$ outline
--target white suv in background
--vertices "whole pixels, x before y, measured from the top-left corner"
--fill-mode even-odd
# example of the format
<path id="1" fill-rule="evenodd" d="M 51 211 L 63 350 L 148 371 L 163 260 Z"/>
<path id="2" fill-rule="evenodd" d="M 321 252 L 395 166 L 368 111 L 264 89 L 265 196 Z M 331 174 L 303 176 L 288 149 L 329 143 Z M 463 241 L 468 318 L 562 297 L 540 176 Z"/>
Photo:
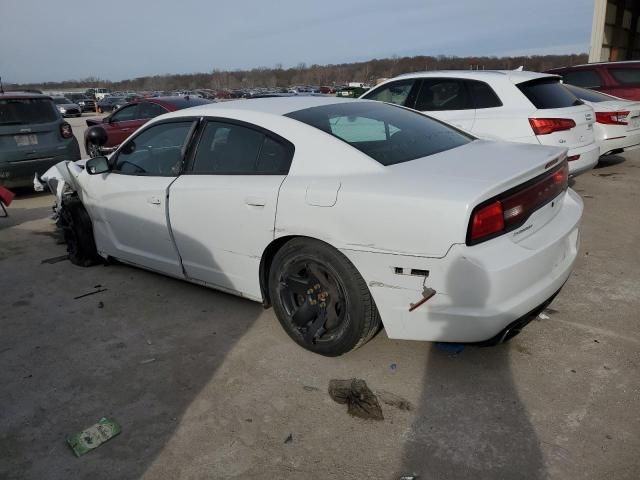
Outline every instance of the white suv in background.
<path id="1" fill-rule="evenodd" d="M 559 76 L 525 71 L 433 71 L 407 74 L 386 81 L 359 97 L 402 105 L 419 111 L 483 138 L 557 146 L 567 148 L 571 176 L 575 176 L 592 168 L 597 164 L 600 150 L 594 139 L 593 125 L 595 121 L 594 110 L 576 97 L 561 84 Z"/>

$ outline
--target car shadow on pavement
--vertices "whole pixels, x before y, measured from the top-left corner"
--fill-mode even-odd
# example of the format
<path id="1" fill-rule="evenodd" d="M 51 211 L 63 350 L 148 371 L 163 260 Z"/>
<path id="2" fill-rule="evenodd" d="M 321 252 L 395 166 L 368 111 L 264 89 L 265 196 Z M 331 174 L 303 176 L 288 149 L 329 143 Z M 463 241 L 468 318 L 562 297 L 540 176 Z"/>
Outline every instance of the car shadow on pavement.
<path id="1" fill-rule="evenodd" d="M 416 408 L 416 416 L 404 446 L 402 458 L 402 473 L 418 475 L 422 479 L 539 479 L 546 478 L 542 453 L 538 439 L 517 391 L 509 363 L 509 343 L 493 347 L 478 347 L 469 345 L 459 354 L 448 352 L 432 343 L 427 360 L 421 396 Z M 469 307 L 484 305 L 490 294 L 488 280 L 482 270 L 462 259 L 454 265 L 447 279 L 447 293 L 455 305 Z"/>
<path id="2" fill-rule="evenodd" d="M 0 478 L 31 479 L 93 478 L 98 479 L 133 479 L 141 477 L 171 439 L 185 411 L 223 363 L 240 338 L 249 330 L 263 310 L 260 304 L 178 280 L 120 264 L 82 268 L 65 261 L 41 265 L 42 258 L 63 255 L 66 249 L 41 232 L 14 230 L 10 233 L 31 246 L 26 250 L 0 260 L 0 269 L 12 275 L 0 275 L 0 365 Z M 122 434 L 82 457 L 76 458 L 65 442 L 66 435 L 84 430 L 102 417 L 112 417 L 122 425 Z M 211 404 L 207 415 L 224 415 L 224 405 Z M 145 231 L 145 220 L 137 218 L 134 228 Z M 43 220 L 44 230 L 52 231 L 52 225 Z M 210 252 L 203 244 L 200 252 Z"/>
<path id="3" fill-rule="evenodd" d="M 618 165 L 623 163 L 627 160 L 624 156 L 620 155 L 608 155 L 600 157 L 598 162 L 594 169 L 600 169 Z"/>

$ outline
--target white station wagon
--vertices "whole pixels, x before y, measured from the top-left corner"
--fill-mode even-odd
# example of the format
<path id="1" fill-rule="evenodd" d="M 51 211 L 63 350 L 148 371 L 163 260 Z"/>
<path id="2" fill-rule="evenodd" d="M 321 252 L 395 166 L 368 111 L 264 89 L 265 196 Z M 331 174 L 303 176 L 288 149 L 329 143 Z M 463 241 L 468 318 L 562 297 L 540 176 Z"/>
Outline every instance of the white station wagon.
<path id="1" fill-rule="evenodd" d="M 361 98 L 388 102 L 415 109 L 483 138 L 556 146 L 567 148 L 570 174 L 574 176 L 589 170 L 598 163 L 599 148 L 595 141 L 593 127 L 595 116 L 593 109 L 577 98 L 560 83 L 561 77 L 554 75 L 516 70 L 512 71 L 434 71 L 406 74 L 389 80 L 363 94 Z"/>
<path id="2" fill-rule="evenodd" d="M 120 261 L 272 305 L 284 329 L 301 346 L 324 355 L 339 355 L 362 345 L 378 331 L 382 322 L 389 338 L 454 342 L 498 343 L 512 337 L 555 296 L 570 275 L 578 251 L 578 230 L 583 208 L 581 200 L 568 186 L 568 168 L 564 149 L 480 140 L 412 110 L 380 102 L 311 97 L 291 97 L 235 101 L 190 108 L 158 117 L 143 126 L 108 157 L 58 164 L 43 177 L 58 194 L 58 209 L 72 261 L 85 266 L 110 256 Z"/>

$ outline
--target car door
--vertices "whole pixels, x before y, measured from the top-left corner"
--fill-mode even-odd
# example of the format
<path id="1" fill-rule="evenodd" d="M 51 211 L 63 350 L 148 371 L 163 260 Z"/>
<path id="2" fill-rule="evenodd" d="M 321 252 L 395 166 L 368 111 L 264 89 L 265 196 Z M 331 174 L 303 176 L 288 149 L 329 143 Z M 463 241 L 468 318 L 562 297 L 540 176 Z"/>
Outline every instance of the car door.
<path id="1" fill-rule="evenodd" d="M 170 234 L 167 199 L 168 188 L 181 172 L 182 162 L 189 140 L 194 132 L 197 121 L 193 119 L 176 119 L 172 121 L 157 123 L 143 130 L 123 145 L 110 159 L 111 171 L 106 173 L 86 176 L 85 180 L 83 201 L 90 213 L 94 224 L 94 234 L 98 251 L 122 260 L 163 273 L 176 276 L 183 276 L 178 254 Z"/>
<path id="2" fill-rule="evenodd" d="M 252 125 L 224 119 L 210 119 L 203 124 L 197 149 L 190 162 L 189 169 L 170 186 L 169 213 L 172 231 L 182 262 L 185 274 L 190 279 L 238 293 L 256 300 L 260 300 L 259 270 L 260 260 L 264 250 L 273 239 L 277 201 L 280 187 L 287 175 L 293 154 L 293 145 L 283 138 Z"/>
<path id="3" fill-rule="evenodd" d="M 513 130 L 513 125 L 518 124 L 518 120 L 522 119 L 522 112 L 518 109 L 513 109 L 505 108 L 499 96 L 489 84 L 485 82 L 474 80 L 464 80 L 472 102 L 475 109 L 475 120 L 472 127 L 469 131 L 481 138 L 494 140 L 497 139 L 510 139 L 518 136 L 518 130 Z"/>
<path id="4" fill-rule="evenodd" d="M 145 122 L 141 121 L 138 113 L 139 107 L 137 103 L 136 104 L 126 105 L 109 116 L 106 124 L 107 138 L 107 147 L 114 147 L 119 145 Z"/>
<path id="5" fill-rule="evenodd" d="M 430 78 L 422 79 L 414 108 L 438 119 L 446 122 L 454 126 L 468 131 L 472 130 L 475 120 L 476 111 L 467 88 L 464 80 L 452 78 Z"/>

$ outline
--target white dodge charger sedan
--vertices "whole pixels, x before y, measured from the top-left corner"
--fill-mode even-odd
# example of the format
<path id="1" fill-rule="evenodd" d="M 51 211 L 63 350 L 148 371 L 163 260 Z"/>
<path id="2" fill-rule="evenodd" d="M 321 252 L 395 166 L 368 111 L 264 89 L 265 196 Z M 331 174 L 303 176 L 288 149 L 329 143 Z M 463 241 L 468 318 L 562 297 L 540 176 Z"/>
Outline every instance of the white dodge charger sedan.
<path id="1" fill-rule="evenodd" d="M 235 101 L 190 108 L 158 117 L 145 124 L 108 157 L 60 164 L 43 176 L 58 193 L 59 215 L 72 261 L 85 266 L 109 258 L 238 295 L 272 306 L 285 331 L 301 346 L 324 355 L 340 355 L 362 345 L 383 326 L 390 338 L 492 344 L 509 339 L 551 301 L 570 275 L 577 253 L 582 201 L 568 186 L 568 170 L 565 149 L 481 140 L 414 111 L 382 102 L 311 97 L 291 97 Z"/>
<path id="2" fill-rule="evenodd" d="M 593 168 L 598 163 L 599 149 L 594 140 L 593 126 L 595 118 L 593 109 L 577 98 L 560 83 L 561 77 L 554 75 L 516 70 L 486 71 L 434 71 L 405 74 L 382 83 L 364 94 L 361 98 L 389 102 L 415 109 L 483 138 L 548 145 L 567 148 L 570 175 L 575 176 Z"/>

